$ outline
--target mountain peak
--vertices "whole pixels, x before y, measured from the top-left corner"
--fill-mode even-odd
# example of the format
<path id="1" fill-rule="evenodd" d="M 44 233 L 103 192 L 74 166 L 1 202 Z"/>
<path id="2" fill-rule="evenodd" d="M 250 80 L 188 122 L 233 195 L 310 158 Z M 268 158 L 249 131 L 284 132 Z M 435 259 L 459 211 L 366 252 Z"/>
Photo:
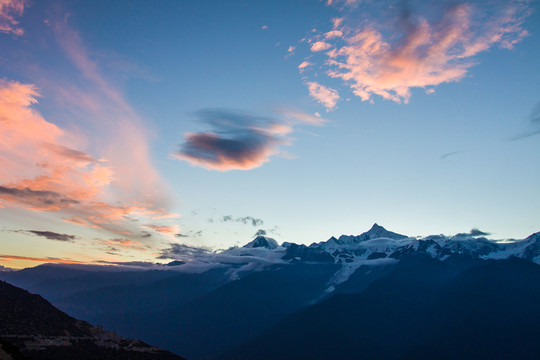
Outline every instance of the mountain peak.
<path id="1" fill-rule="evenodd" d="M 359 236 L 363 240 L 369 240 L 377 238 L 381 238 L 402 239 L 407 237 L 407 236 L 395 233 L 387 230 L 383 227 L 377 224 L 378 223 L 373 223 L 375 224 L 371 227 L 371 229 L 364 233 Z"/>
<path id="2" fill-rule="evenodd" d="M 242 247 L 247 248 L 260 248 L 275 249 L 279 246 L 276 240 L 272 238 L 261 235 L 259 235 L 253 240 L 247 244 Z"/>
<path id="3" fill-rule="evenodd" d="M 386 231 L 386 229 L 385 228 L 381 226 L 376 223 L 374 223 L 370 230 L 367 232 L 371 232 L 383 230 Z"/>

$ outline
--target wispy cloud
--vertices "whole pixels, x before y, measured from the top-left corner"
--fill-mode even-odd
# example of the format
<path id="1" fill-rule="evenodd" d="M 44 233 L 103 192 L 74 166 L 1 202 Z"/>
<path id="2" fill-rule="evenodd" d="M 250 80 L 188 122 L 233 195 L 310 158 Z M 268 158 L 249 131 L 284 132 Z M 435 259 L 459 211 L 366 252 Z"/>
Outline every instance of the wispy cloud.
<path id="1" fill-rule="evenodd" d="M 262 219 L 251 217 L 253 216 L 237 217 L 235 218 L 231 215 L 225 215 L 227 216 L 223 216 L 221 220 L 224 222 L 237 222 L 245 224 L 249 224 L 255 227 L 258 226 L 263 225 L 264 221 Z"/>
<path id="2" fill-rule="evenodd" d="M 123 250 L 128 250 L 147 251 L 148 249 L 143 243 L 129 239 L 123 238 L 115 238 L 106 240 L 102 239 L 97 240 L 106 246 L 105 251 L 117 253 Z"/>
<path id="3" fill-rule="evenodd" d="M 39 72 L 45 75 L 40 79 L 43 90 L 32 84 L 26 84 L 14 81 L 0 80 L 0 164 L 0 207 L 15 207 L 56 213 L 59 219 L 84 227 L 102 229 L 124 236 L 142 237 L 139 219 L 158 223 L 176 216 L 167 211 L 172 197 L 168 194 L 167 187 L 154 167 L 149 154 L 149 146 L 143 122 L 127 102 L 123 94 L 100 72 L 100 64 L 92 60 L 77 31 L 68 25 L 68 17 L 51 17 L 48 24 L 64 56 L 70 61 L 76 71 L 75 80 L 62 82 L 44 70 Z M 58 109 L 65 109 L 71 122 L 69 127 L 61 127 L 44 118 L 38 110 L 38 100 L 42 91 L 47 91 L 47 98 L 58 103 Z"/>
<path id="4" fill-rule="evenodd" d="M 292 124 L 302 123 L 311 125 L 316 126 L 322 126 L 329 121 L 320 116 L 320 114 L 316 113 L 313 115 L 309 114 L 298 109 L 293 108 L 289 107 L 283 107 L 275 110 L 282 116 L 286 119 Z"/>
<path id="5" fill-rule="evenodd" d="M 20 27 L 17 18 L 23 14 L 25 7 L 30 3 L 26 0 L 0 0 L 0 32 L 3 33 L 13 34 L 18 36 L 23 35 L 24 31 L 22 27 Z"/>
<path id="6" fill-rule="evenodd" d="M 200 257 L 206 257 L 208 256 L 213 252 L 208 249 L 200 247 L 193 247 L 188 245 L 182 244 L 172 243 L 169 248 L 163 249 L 158 259 L 170 259 L 187 260 L 191 260 Z"/>
<path id="7" fill-rule="evenodd" d="M 440 157 L 441 160 L 444 160 L 452 156 L 462 153 L 464 151 L 452 151 L 454 152 L 449 152 L 442 155 Z"/>
<path id="8" fill-rule="evenodd" d="M 76 264 L 87 264 L 86 262 L 62 258 L 46 257 L 29 257 L 25 256 L 7 255 L 1 255 L 0 253 L 0 259 L 13 260 L 17 260 L 32 261 L 44 263 L 53 263 Z"/>
<path id="9" fill-rule="evenodd" d="M 49 231 L 29 230 L 25 230 L 25 232 L 33 234 L 37 236 L 43 237 L 49 240 L 52 240 L 68 242 L 72 242 L 77 239 L 77 236 L 68 234 L 63 234 L 55 232 Z"/>
<path id="10" fill-rule="evenodd" d="M 30 209 L 39 210 L 44 210 L 48 211 L 57 210 L 68 208 L 79 202 L 68 197 L 54 191 L 40 190 L 33 190 L 27 187 L 21 188 L 8 187 L 0 186 L 0 199 L 10 204 L 20 204 Z"/>
<path id="11" fill-rule="evenodd" d="M 524 131 L 520 134 L 511 138 L 511 140 L 519 140 L 527 138 L 536 135 L 540 135 L 540 102 L 536 104 L 536 105 L 531 112 L 529 116 L 529 121 L 527 125 L 528 129 Z"/>
<path id="12" fill-rule="evenodd" d="M 303 72 L 308 66 L 312 66 L 314 64 L 308 61 L 303 61 L 299 66 L 298 64 L 298 68 L 300 72 L 300 73 L 304 73 Z"/>
<path id="13" fill-rule="evenodd" d="M 144 227 L 151 229 L 156 232 L 167 235 L 175 235 L 179 233 L 180 231 L 180 226 L 175 224 L 173 225 L 165 225 L 149 224 L 145 224 Z"/>
<path id="14" fill-rule="evenodd" d="M 316 45 L 317 50 L 333 49 L 326 52 L 327 58 L 324 64 L 328 66 L 327 75 L 341 80 L 352 89 L 353 93 L 365 101 L 377 95 L 390 100 L 407 103 L 411 96 L 411 88 L 423 88 L 461 80 L 467 75 L 469 69 L 477 63 L 473 57 L 495 46 L 510 50 L 528 34 L 523 26 L 526 18 L 530 13 L 527 1 L 510 1 L 494 5 L 487 1 L 471 3 L 457 3 L 444 1 L 433 4 L 415 3 L 415 8 L 396 4 L 388 8 L 386 4 L 366 3 L 362 8 L 362 21 L 346 13 L 344 17 L 332 31 L 326 33 L 324 45 Z M 311 46 L 312 52 L 314 46 L 321 41 L 315 41 Z M 316 35 L 314 41 L 322 36 Z M 339 31 L 343 36 L 337 36 Z"/>
<path id="15" fill-rule="evenodd" d="M 307 82 L 309 93 L 310 95 L 329 110 L 335 109 L 337 102 L 340 98 L 337 90 L 327 87 L 316 82 Z"/>

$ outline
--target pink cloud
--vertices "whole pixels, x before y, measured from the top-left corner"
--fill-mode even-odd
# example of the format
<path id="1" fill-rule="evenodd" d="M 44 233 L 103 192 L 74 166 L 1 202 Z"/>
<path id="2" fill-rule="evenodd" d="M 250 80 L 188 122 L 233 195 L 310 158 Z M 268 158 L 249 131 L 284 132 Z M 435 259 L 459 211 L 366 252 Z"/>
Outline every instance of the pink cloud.
<path id="1" fill-rule="evenodd" d="M 500 47 L 510 49 L 528 34 L 522 27 L 525 18 L 530 13 L 523 3 L 509 2 L 502 10 L 485 11 L 490 15 L 483 19 L 480 9 L 470 4 L 460 4 L 443 10 L 443 16 L 437 20 L 429 20 L 421 16 L 410 16 L 405 18 L 401 28 L 393 31 L 386 26 L 368 20 L 368 24 L 359 29 L 342 26 L 339 30 L 348 35 L 342 37 L 345 43 L 327 52 L 329 59 L 326 64 L 330 65 L 329 76 L 341 79 L 352 88 L 354 94 L 366 101 L 374 95 L 398 102 L 408 102 L 411 95 L 411 89 L 417 87 L 423 88 L 461 80 L 475 63 L 472 59 L 475 55 L 496 45 Z"/>
<path id="2" fill-rule="evenodd" d="M 163 219 L 175 217 L 152 200 L 152 196 L 144 196 L 134 197 L 128 201 L 118 202 L 118 197 L 114 204 L 105 199 L 116 198 L 114 184 L 125 176 L 112 161 L 97 160 L 87 152 L 77 148 L 77 144 L 84 144 L 88 142 L 79 135 L 69 132 L 46 120 L 34 108 L 39 95 L 37 89 L 32 85 L 0 80 L 0 166 L 3 170 L 0 174 L 0 198 L 3 207 L 20 207 L 35 211 L 58 212 L 65 221 L 82 226 L 101 229 L 125 235 L 132 235 L 140 233 L 136 225 L 129 221 L 130 218 L 142 218 Z"/>
<path id="3" fill-rule="evenodd" d="M 337 91 L 333 89 L 324 86 L 316 82 L 309 82 L 307 83 L 310 95 L 320 103 L 324 105 L 328 110 L 334 109 L 340 97 Z"/>
<path id="4" fill-rule="evenodd" d="M 309 114 L 297 109 L 289 108 L 280 109 L 280 113 L 286 118 L 293 122 L 297 122 L 311 125 L 316 126 L 321 126 L 325 124 L 327 120 L 323 118 L 317 113 L 314 115 Z"/>
<path id="5" fill-rule="evenodd" d="M 298 68 L 301 74 L 305 69 L 307 67 L 312 65 L 314 64 L 308 61 L 303 61 L 298 67 Z"/>
<path id="6" fill-rule="evenodd" d="M 19 36 L 23 35 L 24 31 L 22 27 L 18 27 L 19 23 L 15 18 L 23 15 L 24 9 L 28 2 L 24 0 L 0 0 L 0 32 L 5 33 L 10 33 Z"/>
<path id="7" fill-rule="evenodd" d="M 311 44 L 311 51 L 314 52 L 318 52 L 323 51 L 329 49 L 332 45 L 326 42 L 322 41 L 317 41 Z"/>
<path id="8" fill-rule="evenodd" d="M 343 32 L 339 30 L 331 30 L 333 31 L 326 32 L 324 35 L 326 39 L 338 38 L 343 36 Z"/>

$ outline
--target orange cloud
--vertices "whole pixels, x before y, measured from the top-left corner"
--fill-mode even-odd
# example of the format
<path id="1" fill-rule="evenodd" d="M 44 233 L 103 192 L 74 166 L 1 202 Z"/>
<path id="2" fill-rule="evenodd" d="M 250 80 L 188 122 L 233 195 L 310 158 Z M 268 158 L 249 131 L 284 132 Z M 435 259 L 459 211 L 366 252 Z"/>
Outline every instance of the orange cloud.
<path id="1" fill-rule="evenodd" d="M 503 11 L 495 10 L 487 10 L 489 18 L 481 18 L 481 10 L 470 4 L 461 4 L 445 9 L 444 14 L 438 21 L 431 21 L 421 16 L 403 16 L 403 24 L 395 31 L 369 20 L 370 24 L 360 29 L 340 25 L 339 31 L 347 35 L 342 37 L 345 41 L 345 45 L 336 47 L 328 52 L 329 76 L 341 79 L 350 86 L 355 94 L 365 101 L 376 95 L 397 102 L 408 102 L 411 95 L 411 88 L 434 86 L 444 83 L 459 81 L 475 63 L 470 58 L 496 45 L 509 50 L 528 33 L 521 27 L 529 12 L 523 3 L 508 2 Z"/>
<path id="2" fill-rule="evenodd" d="M 113 251 L 117 251 L 118 249 L 116 248 L 122 248 L 127 250 L 131 250 L 146 251 L 148 250 L 141 242 L 135 241 L 129 239 L 121 238 L 114 238 L 116 239 L 105 240 L 101 240 L 102 243 L 108 246 L 109 249 Z"/>
<path id="3" fill-rule="evenodd" d="M 76 264 L 90 264 L 87 262 L 67 259 L 47 258 L 26 257 L 26 256 L 4 255 L 0 255 L 0 259 L 13 260 L 33 261 L 45 263 L 55 263 Z"/>
<path id="4" fill-rule="evenodd" d="M 168 235 L 174 235 L 179 233 L 181 228 L 177 225 L 161 225 L 151 224 L 142 225 L 159 233 L 165 234 Z"/>
<path id="5" fill-rule="evenodd" d="M 23 0 L 0 0 L 0 32 L 6 33 L 10 33 L 18 36 L 23 35 L 24 31 L 21 27 L 18 27 L 18 21 L 16 20 L 16 16 L 21 16 L 24 11 L 25 5 L 27 5 L 27 1 Z"/>

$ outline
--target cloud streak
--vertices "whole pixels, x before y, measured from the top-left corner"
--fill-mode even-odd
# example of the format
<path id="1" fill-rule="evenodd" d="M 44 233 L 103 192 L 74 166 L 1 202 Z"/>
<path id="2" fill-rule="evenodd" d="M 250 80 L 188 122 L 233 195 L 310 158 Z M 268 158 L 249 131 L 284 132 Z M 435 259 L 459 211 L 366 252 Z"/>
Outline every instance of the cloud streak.
<path id="1" fill-rule="evenodd" d="M 536 105 L 531 112 L 529 116 L 529 120 L 528 127 L 529 129 L 523 132 L 519 135 L 512 137 L 511 140 L 519 140 L 527 138 L 536 135 L 540 135 L 540 102 L 536 104 Z"/>
<path id="2" fill-rule="evenodd" d="M 49 240 L 61 241 L 66 242 L 75 242 L 73 241 L 77 239 L 77 236 L 73 235 L 57 233 L 58 232 L 47 231 L 31 230 L 27 230 L 24 232 L 30 233 L 37 236 L 43 237 Z"/>
<path id="3" fill-rule="evenodd" d="M 12 255 L 4 255 L 0 254 L 0 259 L 13 260 L 33 261 L 37 262 L 46 263 L 53 263 L 76 264 L 89 264 L 86 262 L 68 259 L 63 259 L 51 257 L 47 257 L 43 258 L 35 257 L 20 256 Z"/>
<path id="4" fill-rule="evenodd" d="M 325 34 L 325 49 L 333 48 L 325 53 L 328 59 L 324 62 L 328 67 L 327 74 L 333 78 L 340 79 L 352 89 L 353 93 L 364 101 L 371 100 L 374 95 L 400 103 L 407 103 L 411 96 L 411 88 L 421 88 L 459 81 L 467 75 L 469 69 L 476 64 L 475 56 L 495 46 L 507 49 L 511 49 L 527 35 L 527 31 L 523 28 L 523 24 L 530 11 L 527 7 L 527 2 L 510 1 L 496 6 L 487 2 L 477 3 L 437 3 L 436 7 L 418 3 L 415 9 L 404 7 L 400 13 L 392 13 L 392 16 L 370 16 L 365 7 L 370 8 L 372 12 L 389 13 L 388 9 L 381 9 L 379 4 L 367 3 L 361 10 L 366 14 L 362 21 L 352 21 L 353 17 L 344 16 L 345 20 L 337 23 L 335 29 Z M 397 5 L 390 9 L 400 9 Z M 312 43 L 311 51 L 317 42 Z"/>

